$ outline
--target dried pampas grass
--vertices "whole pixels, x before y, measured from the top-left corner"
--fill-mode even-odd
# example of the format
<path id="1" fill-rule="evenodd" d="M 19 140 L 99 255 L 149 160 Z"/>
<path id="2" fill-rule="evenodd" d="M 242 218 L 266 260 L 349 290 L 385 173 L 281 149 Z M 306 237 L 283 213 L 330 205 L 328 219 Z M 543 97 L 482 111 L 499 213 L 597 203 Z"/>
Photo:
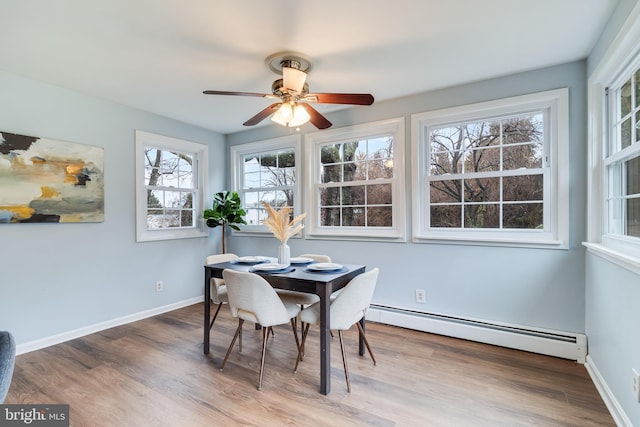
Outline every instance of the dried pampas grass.
<path id="1" fill-rule="evenodd" d="M 283 207 L 277 211 L 264 201 L 262 203 L 268 214 L 268 218 L 262 221 L 262 222 L 274 235 L 283 245 L 288 241 L 288 239 L 303 229 L 304 225 L 300 222 L 306 216 L 306 212 L 289 221 L 289 217 L 292 210 L 292 207 Z"/>

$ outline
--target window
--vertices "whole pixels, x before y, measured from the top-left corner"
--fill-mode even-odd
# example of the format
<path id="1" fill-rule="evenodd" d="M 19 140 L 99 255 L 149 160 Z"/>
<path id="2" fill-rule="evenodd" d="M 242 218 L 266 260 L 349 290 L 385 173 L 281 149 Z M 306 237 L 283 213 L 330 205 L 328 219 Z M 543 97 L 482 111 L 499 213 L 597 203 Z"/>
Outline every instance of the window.
<path id="1" fill-rule="evenodd" d="M 593 253 L 640 275 L 640 132 L 638 128 L 640 117 L 640 5 L 634 9 L 589 79 L 589 104 L 588 199 L 588 241 L 583 244 Z"/>
<path id="2" fill-rule="evenodd" d="M 306 142 L 309 179 L 307 206 L 309 219 L 306 223 L 307 235 L 311 237 L 351 238 L 404 240 L 405 229 L 403 148 L 404 144 L 404 119 L 391 120 L 320 132 L 306 135 Z"/>
<path id="3" fill-rule="evenodd" d="M 414 241 L 453 241 L 501 245 L 568 247 L 568 171 L 567 90 L 564 89 L 449 109 L 412 115 L 414 157 Z"/>
<path id="4" fill-rule="evenodd" d="M 606 232 L 613 237 L 622 237 L 630 242 L 637 241 L 640 245 L 640 65 L 636 65 L 632 72 L 624 74 L 622 79 L 614 86 L 608 90 L 609 106 L 609 139 L 603 160 L 605 171 L 605 209 Z"/>
<path id="5" fill-rule="evenodd" d="M 140 131 L 136 131 L 136 211 L 137 223 L 136 230 L 137 242 L 146 241 L 209 236 L 200 217 L 203 210 L 204 186 L 204 174 L 207 168 L 208 146 Z"/>
<path id="6" fill-rule="evenodd" d="M 260 222 L 268 216 L 262 204 L 263 201 L 269 203 L 272 207 L 277 208 L 288 206 L 293 208 L 292 216 L 300 213 L 299 186 L 296 167 L 299 163 L 300 138 L 297 134 L 285 137 L 239 145 L 231 146 L 231 155 L 233 184 L 234 191 L 238 192 L 241 198 L 243 207 L 247 213 L 245 218 L 247 225 L 242 227 L 242 233 L 268 233 L 267 229 Z"/>

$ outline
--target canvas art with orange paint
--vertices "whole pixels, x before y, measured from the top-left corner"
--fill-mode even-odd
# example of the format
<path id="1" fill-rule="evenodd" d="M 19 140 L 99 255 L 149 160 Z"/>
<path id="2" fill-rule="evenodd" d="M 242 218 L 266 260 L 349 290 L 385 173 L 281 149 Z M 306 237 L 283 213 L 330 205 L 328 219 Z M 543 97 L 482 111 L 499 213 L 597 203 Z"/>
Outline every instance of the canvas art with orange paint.
<path id="1" fill-rule="evenodd" d="M 104 222 L 104 197 L 103 148 L 87 145 L 36 137 L 0 132 L 0 223 L 65 222 Z"/>

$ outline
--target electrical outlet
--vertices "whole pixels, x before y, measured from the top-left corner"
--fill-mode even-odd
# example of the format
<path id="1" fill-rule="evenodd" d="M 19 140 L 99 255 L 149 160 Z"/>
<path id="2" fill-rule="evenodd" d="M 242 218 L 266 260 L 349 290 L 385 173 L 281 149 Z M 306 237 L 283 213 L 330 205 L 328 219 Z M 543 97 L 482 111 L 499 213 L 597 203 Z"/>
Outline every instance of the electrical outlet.
<path id="1" fill-rule="evenodd" d="M 640 375 L 639 375 L 637 370 L 636 369 L 632 369 L 632 373 L 633 389 L 636 400 L 636 401 L 640 403 Z"/>
<path id="2" fill-rule="evenodd" d="M 415 292 L 415 301 L 418 303 L 426 303 L 426 294 L 425 290 L 421 289 L 416 289 Z"/>
<path id="3" fill-rule="evenodd" d="M 156 292 L 162 292 L 164 288 L 163 287 L 163 281 L 159 280 L 157 280 L 155 286 Z"/>

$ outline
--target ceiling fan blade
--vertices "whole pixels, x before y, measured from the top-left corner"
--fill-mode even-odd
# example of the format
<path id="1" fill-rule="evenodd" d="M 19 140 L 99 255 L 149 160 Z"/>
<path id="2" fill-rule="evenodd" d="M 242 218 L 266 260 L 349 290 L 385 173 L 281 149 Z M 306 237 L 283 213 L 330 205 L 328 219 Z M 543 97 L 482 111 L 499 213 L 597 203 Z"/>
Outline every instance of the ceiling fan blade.
<path id="1" fill-rule="evenodd" d="M 310 105 L 306 103 L 301 103 L 298 105 L 302 105 L 309 114 L 310 116 L 310 121 L 313 125 L 319 129 L 326 129 L 332 126 L 332 123 L 328 120 L 315 109 Z"/>
<path id="2" fill-rule="evenodd" d="M 281 103 L 273 103 L 242 124 L 245 126 L 253 126 L 257 124 L 263 120 L 276 111 L 277 107 L 281 105 Z"/>
<path id="3" fill-rule="evenodd" d="M 283 75 L 283 84 L 286 89 L 292 90 L 299 94 L 302 92 L 307 75 L 304 71 L 295 68 L 287 67 L 282 67 Z"/>
<path id="4" fill-rule="evenodd" d="M 304 100 L 310 102 L 334 104 L 369 105 L 373 104 L 375 98 L 370 94 L 339 93 L 315 93 L 313 94 L 309 94 L 304 97 Z"/>
<path id="5" fill-rule="evenodd" d="M 271 97 L 274 95 L 268 94 L 248 92 L 223 91 L 210 90 L 206 90 L 202 92 L 205 94 L 212 95 L 228 95 L 241 96 L 262 97 Z"/>

